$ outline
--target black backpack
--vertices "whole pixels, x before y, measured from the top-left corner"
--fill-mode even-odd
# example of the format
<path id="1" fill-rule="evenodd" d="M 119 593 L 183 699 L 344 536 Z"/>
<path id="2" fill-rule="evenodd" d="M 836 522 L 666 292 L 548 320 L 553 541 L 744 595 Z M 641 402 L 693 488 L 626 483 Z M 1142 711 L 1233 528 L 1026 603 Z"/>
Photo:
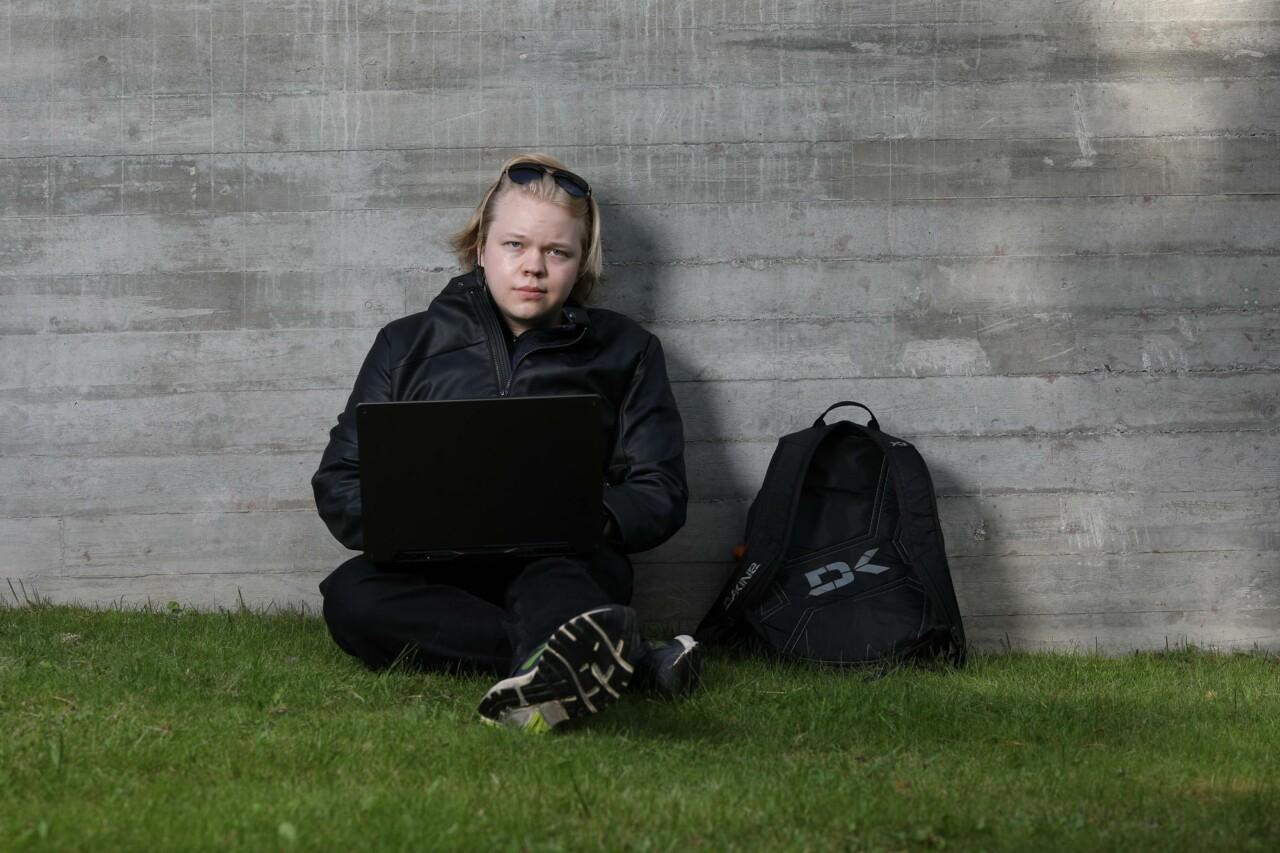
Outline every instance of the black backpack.
<path id="1" fill-rule="evenodd" d="M 869 407 L 844 400 L 828 408 L 810 428 L 782 437 L 773 455 L 764 482 L 748 512 L 744 552 L 739 565 L 696 633 L 703 641 L 725 641 L 745 634 L 784 655 L 827 664 L 854 664 L 924 655 L 947 655 L 957 666 L 963 662 L 967 646 L 947 562 L 931 478 L 920 454 L 909 443 L 883 433 Z M 843 420 L 827 425 L 825 415 L 841 406 L 859 406 L 871 415 L 867 427 Z"/>

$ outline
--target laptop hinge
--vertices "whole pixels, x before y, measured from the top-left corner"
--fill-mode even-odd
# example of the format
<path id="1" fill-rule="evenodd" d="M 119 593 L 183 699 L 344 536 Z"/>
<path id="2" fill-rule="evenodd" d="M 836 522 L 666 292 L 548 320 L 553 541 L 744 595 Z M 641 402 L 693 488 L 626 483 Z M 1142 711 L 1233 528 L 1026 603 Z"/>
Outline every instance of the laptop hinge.
<path id="1" fill-rule="evenodd" d="M 393 562 L 439 562 L 468 557 L 531 557 L 560 555 L 574 553 L 577 549 L 568 542 L 552 542 L 532 544 L 488 546 L 460 549 L 409 550 L 398 552 L 394 558 Z"/>

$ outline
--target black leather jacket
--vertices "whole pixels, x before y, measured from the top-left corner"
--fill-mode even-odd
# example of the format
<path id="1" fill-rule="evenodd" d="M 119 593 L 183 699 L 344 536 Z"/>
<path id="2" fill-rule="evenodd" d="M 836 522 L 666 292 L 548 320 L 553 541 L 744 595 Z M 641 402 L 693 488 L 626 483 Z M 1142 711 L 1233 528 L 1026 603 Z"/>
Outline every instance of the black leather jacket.
<path id="1" fill-rule="evenodd" d="M 344 412 L 340 414 L 312 482 L 318 512 L 336 538 L 349 549 L 363 550 L 355 407 L 363 402 L 594 393 L 603 398 L 606 461 L 605 511 L 615 524 L 617 544 L 627 553 L 653 548 L 671 537 L 684 524 L 688 496 L 683 458 L 683 427 L 668 381 L 660 340 L 620 313 L 566 302 L 560 325 L 532 330 L 522 335 L 509 355 L 504 327 L 482 280 L 473 272 L 452 279 L 425 311 L 395 320 L 380 330 L 360 370 Z"/>

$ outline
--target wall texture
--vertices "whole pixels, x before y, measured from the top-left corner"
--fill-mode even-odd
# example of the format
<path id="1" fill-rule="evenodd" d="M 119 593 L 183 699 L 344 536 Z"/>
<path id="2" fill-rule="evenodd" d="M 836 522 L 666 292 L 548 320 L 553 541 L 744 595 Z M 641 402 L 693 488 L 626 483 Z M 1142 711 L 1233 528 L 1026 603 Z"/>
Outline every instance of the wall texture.
<path id="1" fill-rule="evenodd" d="M 686 424 L 693 501 L 686 530 L 639 561 L 645 617 L 693 622 L 728 572 L 727 558 L 778 435 L 805 426 L 832 400 L 853 397 L 875 407 L 886 429 L 914 439 L 934 470 L 957 590 L 972 639 L 983 646 L 1127 649 L 1181 642 L 1280 648 L 1280 11 L 1272 0 L 839 0 L 441 3 L 413 0 L 0 0 L 0 579 L 7 598 L 34 592 L 62 602 L 318 603 L 317 581 L 346 555 L 315 516 L 308 481 L 361 360 L 381 324 L 424 307 L 455 270 L 443 244 L 509 152 L 547 149 L 589 177 L 605 204 L 609 280 L 597 301 L 635 316 L 662 337 Z"/>

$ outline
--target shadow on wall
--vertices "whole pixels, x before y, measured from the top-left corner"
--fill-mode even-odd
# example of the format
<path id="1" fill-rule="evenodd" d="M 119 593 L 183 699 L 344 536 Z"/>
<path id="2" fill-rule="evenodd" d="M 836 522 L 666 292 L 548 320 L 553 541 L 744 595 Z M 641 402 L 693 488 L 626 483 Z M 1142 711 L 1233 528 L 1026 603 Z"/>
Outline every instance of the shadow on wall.
<path id="1" fill-rule="evenodd" d="M 690 446 L 686 438 L 686 467 L 689 471 L 690 509 L 685 527 L 666 544 L 652 552 L 635 556 L 637 565 L 635 603 L 649 632 L 692 631 L 710 606 L 732 569 L 727 547 L 723 555 L 707 553 L 700 543 L 733 540 L 741 535 L 740 521 L 732 532 L 718 529 L 721 514 L 702 511 L 706 504 L 697 504 L 701 490 L 694 470 L 729 472 L 736 465 L 724 442 L 703 440 L 696 445 L 697 465 L 690 465 Z M 602 206 L 601 217 L 605 236 L 605 257 L 609 258 L 609 247 L 626 243 L 628 256 L 639 256 L 654 262 L 648 269 L 649 282 L 641 293 L 627 296 L 628 314 L 640 319 L 670 315 L 665 306 L 678 283 L 678 268 L 660 263 L 664 256 L 663 249 L 642 216 L 636 214 L 645 207 L 634 205 Z M 677 395 L 684 409 L 697 411 L 712 419 L 701 426 L 706 435 L 717 436 L 729 434 L 718 418 L 719 409 L 701 381 L 682 382 Z M 700 374 L 700 367 L 678 351 L 664 345 L 669 377 L 692 377 Z M 607 308 L 612 302 L 607 275 L 596 297 L 596 303 Z"/>

